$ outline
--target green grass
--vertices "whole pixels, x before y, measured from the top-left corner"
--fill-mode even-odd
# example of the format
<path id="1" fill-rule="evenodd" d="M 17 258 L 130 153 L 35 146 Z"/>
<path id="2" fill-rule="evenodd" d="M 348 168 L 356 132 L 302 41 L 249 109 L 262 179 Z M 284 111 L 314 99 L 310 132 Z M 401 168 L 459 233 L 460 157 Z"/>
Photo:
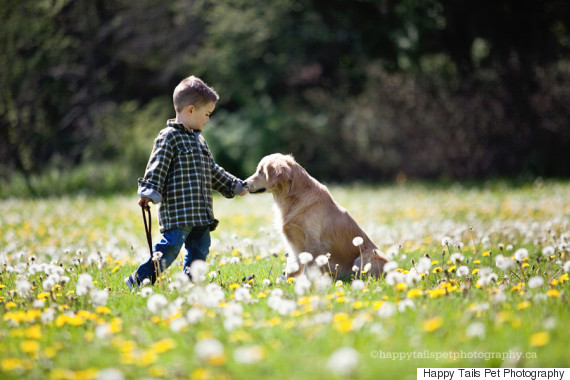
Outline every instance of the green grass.
<path id="1" fill-rule="evenodd" d="M 295 284 L 278 281 L 284 266 L 284 244 L 274 225 L 271 195 L 248 196 L 230 200 L 215 198 L 216 217 L 222 222 L 214 235 L 207 270 L 218 274 L 201 284 L 172 287 L 180 270 L 182 256 L 152 290 L 152 294 L 163 294 L 168 304 L 155 314 L 147 306 L 150 295 L 127 292 L 122 280 L 138 266 L 147 251 L 141 214 L 134 197 L 72 197 L 32 200 L 11 199 L 0 201 L 0 312 L 0 377 L 8 379 L 91 379 L 107 377 L 105 369 L 116 369 L 127 379 L 150 377 L 173 379 L 356 378 L 415 378 L 416 367 L 565 367 L 568 361 L 569 281 L 563 267 L 569 260 L 567 243 L 570 239 L 570 183 L 545 181 L 517 187 L 494 182 L 477 187 L 421 185 L 332 187 L 333 196 L 358 221 L 383 252 L 394 252 L 398 269 L 404 276 L 426 254 L 435 262 L 417 284 L 391 286 L 386 279 L 366 279 L 363 290 L 353 290 L 350 281 L 335 284 L 334 278 L 321 290 L 314 284 L 306 294 L 297 294 Z M 108 289 L 109 296 L 103 308 L 94 304 L 92 294 L 78 295 L 78 277 L 85 273 L 91 274 L 95 289 Z M 355 366 L 348 365 L 346 374 L 330 367 L 329 360 L 335 351 L 346 346 L 358 353 Z M 504 271 L 495 265 L 496 255 L 511 256 L 520 248 L 528 249 L 529 258 Z M 448 257 L 459 248 L 441 246 L 443 237 L 462 242 L 464 261 L 453 269 Z M 217 341 L 224 349 L 208 358 L 198 348 L 207 338 Z M 56 265 L 68 281 L 44 290 L 44 283 Z M 478 287 L 479 269 L 489 266 L 497 276 L 496 281 Z M 281 313 L 273 308 L 276 289 L 282 290 L 281 300 L 288 300 L 295 308 Z M 27 295 L 19 292 L 17 282 L 25 279 L 34 286 Z M 220 291 L 221 302 L 212 296 L 199 296 L 212 287 Z M 202 320 L 188 320 L 188 311 L 201 310 Z M 544 279 L 535 289 L 528 285 L 533 276 Z M 459 278 L 456 269 L 467 265 L 469 274 Z M 555 251 L 544 257 L 542 250 L 550 245 Z M 255 275 L 251 284 L 242 283 L 242 278 Z M 389 304 L 395 307 L 394 313 L 384 313 Z M 161 238 L 155 227 L 153 240 Z M 392 360 L 395 355 L 409 358 Z"/>

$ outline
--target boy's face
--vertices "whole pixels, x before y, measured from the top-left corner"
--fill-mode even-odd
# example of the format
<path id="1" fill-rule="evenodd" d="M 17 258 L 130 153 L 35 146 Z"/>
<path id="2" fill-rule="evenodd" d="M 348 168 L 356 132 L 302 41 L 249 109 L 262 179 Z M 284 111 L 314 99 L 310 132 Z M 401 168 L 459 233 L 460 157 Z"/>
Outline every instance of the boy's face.
<path id="1" fill-rule="evenodd" d="M 186 113 L 184 118 L 185 120 L 184 124 L 186 128 L 197 130 L 203 130 L 204 126 L 209 120 L 210 116 L 214 110 L 216 105 L 215 103 L 208 103 L 204 105 L 199 107 L 192 105 L 187 106 L 184 111 Z"/>

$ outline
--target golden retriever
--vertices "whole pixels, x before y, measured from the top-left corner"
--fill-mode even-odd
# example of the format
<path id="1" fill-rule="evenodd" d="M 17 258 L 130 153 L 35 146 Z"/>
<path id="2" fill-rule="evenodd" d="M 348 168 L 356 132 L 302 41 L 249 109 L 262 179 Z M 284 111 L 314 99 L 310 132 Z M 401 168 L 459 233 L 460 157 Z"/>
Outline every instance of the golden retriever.
<path id="1" fill-rule="evenodd" d="M 349 277 L 355 267 L 360 271 L 370 263 L 368 273 L 377 277 L 381 274 L 384 264 L 388 261 L 345 209 L 335 202 L 327 188 L 309 175 L 307 171 L 297 163 L 291 155 L 273 154 L 263 158 L 258 165 L 257 172 L 245 180 L 251 194 L 267 192 L 272 193 L 279 211 L 278 222 L 281 226 L 283 234 L 291 250 L 288 263 L 293 260 L 298 262 L 298 255 L 303 252 L 308 252 L 315 256 L 330 254 L 328 267 L 334 276 Z M 361 246 L 355 246 L 352 240 L 357 236 L 363 239 Z M 288 273 L 289 276 L 296 276 L 302 272 L 304 266 L 300 265 L 296 273 Z"/>

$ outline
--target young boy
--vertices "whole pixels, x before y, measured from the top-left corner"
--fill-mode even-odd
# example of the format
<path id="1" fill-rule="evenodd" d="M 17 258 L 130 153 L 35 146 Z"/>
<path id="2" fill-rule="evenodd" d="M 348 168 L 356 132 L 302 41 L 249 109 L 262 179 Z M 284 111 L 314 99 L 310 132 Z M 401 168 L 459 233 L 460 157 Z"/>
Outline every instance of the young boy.
<path id="1" fill-rule="evenodd" d="M 163 237 L 153 248 L 154 262 L 151 256 L 132 274 L 124 280 L 131 290 L 140 285 L 143 280 L 148 278 L 153 285 L 158 275 L 175 261 L 183 244 L 186 250 L 182 268 L 188 275 L 191 263 L 195 260 L 205 260 L 209 252 L 210 240 L 210 231 L 214 230 L 218 223 L 213 214 L 212 189 L 216 190 L 226 197 L 231 198 L 235 195 L 244 195 L 247 191 L 244 182 L 232 175 L 216 164 L 207 144 L 201 133 L 214 109 L 219 97 L 216 92 L 197 77 L 191 76 L 181 81 L 174 91 L 173 100 L 177 119 L 167 120 L 167 127 L 161 131 L 155 141 L 144 177 L 139 179 L 138 184 L 139 205 L 144 208 L 149 207 L 149 203 L 161 203 L 159 210 L 159 227 Z"/>

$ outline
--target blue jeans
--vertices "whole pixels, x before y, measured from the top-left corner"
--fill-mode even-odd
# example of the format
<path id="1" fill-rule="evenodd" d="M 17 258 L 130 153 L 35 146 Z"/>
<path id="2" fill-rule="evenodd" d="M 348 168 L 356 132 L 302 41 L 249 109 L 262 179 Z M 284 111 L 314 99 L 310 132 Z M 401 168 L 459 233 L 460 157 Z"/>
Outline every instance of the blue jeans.
<path id="1" fill-rule="evenodd" d="M 161 252 L 162 254 L 160 261 L 153 261 L 150 255 L 145 262 L 140 265 L 133 275 L 133 277 L 139 286 L 145 278 L 149 278 L 152 284 L 154 284 L 158 275 L 168 268 L 176 259 L 183 245 L 185 246 L 186 252 L 183 262 L 183 271 L 189 275 L 189 269 L 193 261 L 198 260 L 206 260 L 211 242 L 210 235 L 210 229 L 208 225 L 205 227 L 195 227 L 177 228 L 165 231 L 160 242 L 155 244 L 153 248 L 153 252 Z"/>

